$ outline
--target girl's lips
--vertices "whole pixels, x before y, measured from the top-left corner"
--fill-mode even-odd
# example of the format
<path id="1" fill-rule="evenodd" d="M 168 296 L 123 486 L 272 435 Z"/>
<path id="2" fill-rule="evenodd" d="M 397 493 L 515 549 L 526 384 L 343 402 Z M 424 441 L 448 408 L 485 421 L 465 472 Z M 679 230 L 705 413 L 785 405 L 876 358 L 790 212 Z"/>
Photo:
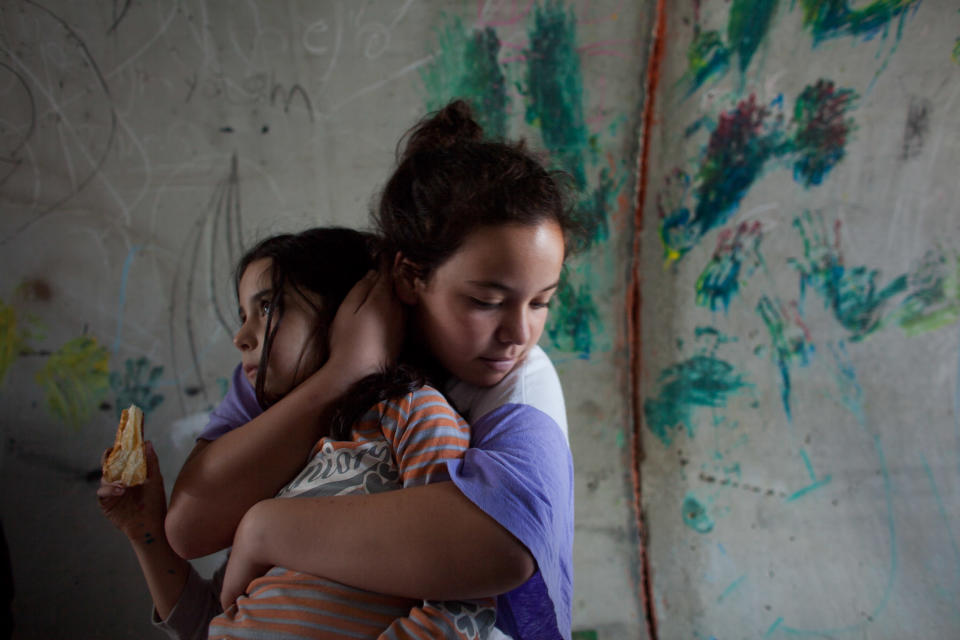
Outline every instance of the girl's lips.
<path id="1" fill-rule="evenodd" d="M 516 362 L 515 358 L 482 358 L 481 359 L 487 366 L 496 371 L 501 372 L 506 372 L 512 369 Z"/>

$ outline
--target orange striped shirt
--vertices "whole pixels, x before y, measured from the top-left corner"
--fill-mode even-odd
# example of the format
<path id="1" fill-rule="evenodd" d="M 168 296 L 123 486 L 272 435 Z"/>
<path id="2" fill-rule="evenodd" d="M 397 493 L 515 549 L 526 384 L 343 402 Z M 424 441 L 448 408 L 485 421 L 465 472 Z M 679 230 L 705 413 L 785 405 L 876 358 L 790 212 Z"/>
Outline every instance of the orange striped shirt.
<path id="1" fill-rule="evenodd" d="M 265 575 L 252 581 L 234 608 L 212 619 L 209 638 L 382 638 L 390 640 L 447 638 L 466 639 L 485 638 L 492 631 L 495 619 L 495 598 L 466 602 L 425 602 L 373 593 L 281 567 L 274 567 Z M 469 426 L 437 389 L 426 386 L 403 397 L 378 403 L 355 424 L 350 441 L 339 441 L 326 437 L 319 440 L 306 467 L 279 493 L 277 497 L 315 497 L 379 492 L 448 479 L 445 461 L 461 457 L 469 444 Z"/>

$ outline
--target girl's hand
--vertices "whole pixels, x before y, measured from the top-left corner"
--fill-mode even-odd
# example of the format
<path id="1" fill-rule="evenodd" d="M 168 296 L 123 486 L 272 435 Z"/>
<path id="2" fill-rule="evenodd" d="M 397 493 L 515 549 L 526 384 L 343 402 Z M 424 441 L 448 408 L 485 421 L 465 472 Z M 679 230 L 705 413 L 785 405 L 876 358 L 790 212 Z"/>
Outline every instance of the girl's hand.
<path id="1" fill-rule="evenodd" d="M 146 482 L 142 485 L 128 488 L 117 482 L 107 482 L 101 477 L 100 485 L 96 491 L 101 511 L 114 526 L 121 531 L 133 542 L 141 542 L 150 543 L 163 532 L 163 526 L 166 513 L 166 500 L 162 476 L 160 472 L 158 459 L 151 442 L 147 441 L 145 445 L 147 468 Z M 107 449 L 101 460 L 101 465 L 111 450 Z"/>
<path id="2" fill-rule="evenodd" d="M 272 566 L 257 559 L 256 552 L 262 549 L 262 544 L 257 542 L 264 533 L 260 526 L 263 519 L 258 517 L 258 508 L 255 504 L 240 522 L 230 551 L 221 589 L 220 599 L 223 611 L 228 611 L 240 596 L 244 595 L 249 585 L 253 580 L 266 574 Z"/>
<path id="3" fill-rule="evenodd" d="M 331 328 L 330 339 L 330 362 L 346 375 L 356 380 L 377 372 L 390 365 L 395 361 L 401 349 L 404 335 L 404 308 L 394 291 L 392 277 L 381 271 L 371 271 L 353 287 L 339 308 Z"/>

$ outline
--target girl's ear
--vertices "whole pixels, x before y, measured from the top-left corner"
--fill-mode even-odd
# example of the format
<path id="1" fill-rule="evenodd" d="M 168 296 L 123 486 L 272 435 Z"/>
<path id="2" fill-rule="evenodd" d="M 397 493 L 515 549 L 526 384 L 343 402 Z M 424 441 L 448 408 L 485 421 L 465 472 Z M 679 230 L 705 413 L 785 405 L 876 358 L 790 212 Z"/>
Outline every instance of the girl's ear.
<path id="1" fill-rule="evenodd" d="M 419 296 L 419 291 L 422 281 L 419 277 L 419 269 L 409 260 L 404 257 L 399 251 L 395 257 L 393 268 L 393 276 L 397 295 L 401 302 L 408 305 L 414 305 L 418 302 Z"/>

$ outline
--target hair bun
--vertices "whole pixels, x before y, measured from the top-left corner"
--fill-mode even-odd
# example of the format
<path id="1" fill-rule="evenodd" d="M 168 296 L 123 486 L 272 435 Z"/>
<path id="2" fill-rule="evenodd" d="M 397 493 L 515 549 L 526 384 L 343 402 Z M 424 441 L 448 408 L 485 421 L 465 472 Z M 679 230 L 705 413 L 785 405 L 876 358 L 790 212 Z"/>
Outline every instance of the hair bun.
<path id="1" fill-rule="evenodd" d="M 465 100 L 458 99 L 451 102 L 441 109 L 422 120 L 410 131 L 402 157 L 406 158 L 423 151 L 444 149 L 465 141 L 481 141 L 484 136 L 483 130 L 473 117 L 473 110 Z"/>

